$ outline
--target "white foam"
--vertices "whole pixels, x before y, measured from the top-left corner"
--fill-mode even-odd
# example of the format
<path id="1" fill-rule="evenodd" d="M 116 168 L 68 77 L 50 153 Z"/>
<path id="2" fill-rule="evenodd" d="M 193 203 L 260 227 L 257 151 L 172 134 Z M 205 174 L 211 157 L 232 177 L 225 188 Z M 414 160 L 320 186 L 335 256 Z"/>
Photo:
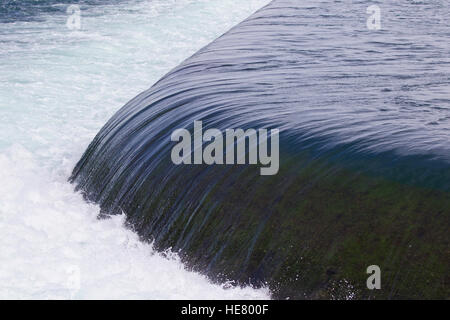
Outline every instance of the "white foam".
<path id="1" fill-rule="evenodd" d="M 184 1 L 134 1 L 125 5 L 86 8 L 82 13 L 82 30 L 74 33 L 66 30 L 64 18 L 50 16 L 45 23 L 21 22 L 1 26 L 9 29 L 1 34 L 5 41 L 0 50 L 0 119 L 2 126 L 0 139 L 0 298 L 63 299 L 75 298 L 80 299 L 247 299 L 269 298 L 267 289 L 240 288 L 212 284 L 205 276 L 187 270 L 175 255 L 164 256 L 154 251 L 151 244 L 140 242 L 136 234 L 124 227 L 124 216 L 118 216 L 105 220 L 97 220 L 98 206 L 84 202 L 80 194 L 74 193 L 67 179 L 74 165 L 98 130 L 118 108 L 180 62 L 268 1 L 264 0 L 249 1 L 245 6 L 240 0 Z"/>

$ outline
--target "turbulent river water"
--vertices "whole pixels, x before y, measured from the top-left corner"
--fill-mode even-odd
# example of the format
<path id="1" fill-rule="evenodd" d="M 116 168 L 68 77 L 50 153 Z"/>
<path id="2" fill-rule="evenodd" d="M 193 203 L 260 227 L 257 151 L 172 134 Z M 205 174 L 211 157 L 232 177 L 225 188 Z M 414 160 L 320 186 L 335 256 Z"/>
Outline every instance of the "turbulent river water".
<path id="1" fill-rule="evenodd" d="M 0 298 L 148 298 L 152 299 L 215 298 L 269 298 L 269 290 L 211 283 L 207 278 L 197 273 L 188 271 L 175 255 L 155 253 L 150 243 L 141 242 L 136 234 L 123 226 L 124 216 L 116 216 L 111 219 L 98 220 L 99 207 L 86 203 L 67 181 L 76 162 L 100 128 L 124 103 L 148 87 L 180 62 L 267 3 L 266 0 L 243 1 L 239 0 L 162 0 L 102 1 L 2 0 L 0 4 L 0 259 Z M 66 25 L 68 5 L 80 4 L 81 14 L 81 30 L 69 30 Z"/>
<path id="2" fill-rule="evenodd" d="M 75 168 L 71 179 L 90 201 L 101 204 L 104 214 L 125 213 L 128 221 L 143 238 L 154 239 L 157 249 L 176 249 L 184 261 L 218 280 L 230 278 L 245 284 L 268 285 L 275 298 L 448 298 L 450 187 L 450 72 L 448 8 L 446 1 L 378 1 L 375 7 L 373 1 L 275 0 L 183 62 L 149 89 L 139 94 L 116 113 L 99 132 Z M 202 119 L 204 129 L 214 128 L 223 132 L 229 128 L 255 129 L 276 128 L 280 131 L 280 171 L 274 176 L 261 176 L 255 165 L 204 165 L 187 163 L 176 166 L 171 159 L 171 133 L 182 127 L 195 136 L 202 134 L 193 123 Z M 366 267 L 377 264 L 383 271 L 383 291 L 370 291 L 366 285 Z M 379 28 L 374 29 L 369 14 L 378 10 L 380 14 Z M 203 145 L 193 142 L 194 153 L 211 146 L 204 140 Z M 235 157 L 226 149 L 226 156 Z M 224 151 L 219 147 L 216 156 Z"/>
<path id="3" fill-rule="evenodd" d="M 0 298 L 339 298 L 449 298 L 450 157 L 450 86 L 449 7 L 447 1 L 289 0 L 155 0 L 101 1 L 3 0 L 0 9 Z M 193 131 L 193 121 L 202 120 L 205 128 L 278 128 L 280 132 L 280 170 L 275 176 L 261 176 L 256 166 L 176 165 L 170 160 L 171 134 L 177 127 Z M 368 291 L 366 267 L 379 264 L 383 275 L 382 290 Z M 366 21 L 374 3 L 381 8 L 379 30 L 368 28 Z M 80 29 L 67 21 L 77 8 L 67 9 L 74 3 L 80 7 Z"/>

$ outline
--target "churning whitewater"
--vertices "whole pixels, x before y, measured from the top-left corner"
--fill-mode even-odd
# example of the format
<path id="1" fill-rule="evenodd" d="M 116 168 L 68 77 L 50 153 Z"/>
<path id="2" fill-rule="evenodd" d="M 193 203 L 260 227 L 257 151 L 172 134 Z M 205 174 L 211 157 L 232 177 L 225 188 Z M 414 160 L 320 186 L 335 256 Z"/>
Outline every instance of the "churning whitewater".
<path id="1" fill-rule="evenodd" d="M 269 291 L 264 289 L 242 288 L 213 284 L 204 276 L 187 270 L 174 254 L 163 255 L 154 251 L 151 244 L 141 242 L 136 234 L 124 226 L 124 217 L 120 215 L 98 221 L 99 206 L 86 203 L 67 181 L 74 165 L 100 128 L 129 99 L 144 90 L 186 58 L 268 2 L 264 0 L 243 1 L 239 0 L 115 1 L 105 6 L 99 1 L 81 1 L 81 31 L 71 31 L 66 27 L 68 1 L 8 1 L 0 3 L 0 262 L 0 298 L 65 299 L 105 298 L 146 299 L 189 299 L 217 298 L 224 299 L 269 298 Z"/>

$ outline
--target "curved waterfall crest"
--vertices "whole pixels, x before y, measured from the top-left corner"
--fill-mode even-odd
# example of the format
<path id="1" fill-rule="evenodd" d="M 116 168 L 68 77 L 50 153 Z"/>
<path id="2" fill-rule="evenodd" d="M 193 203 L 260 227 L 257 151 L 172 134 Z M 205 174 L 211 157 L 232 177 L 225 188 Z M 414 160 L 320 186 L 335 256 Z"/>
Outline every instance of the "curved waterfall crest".
<path id="1" fill-rule="evenodd" d="M 128 222 L 143 238 L 153 240 L 159 249 L 171 248 L 179 252 L 187 264 L 218 280 L 229 279 L 258 286 L 269 285 L 275 297 L 310 298 L 357 296 L 391 298 L 448 297 L 446 269 L 450 206 L 450 136 L 448 130 L 450 101 L 443 96 L 438 99 L 412 92 L 448 82 L 448 74 L 432 63 L 435 58 L 429 50 L 417 50 L 398 61 L 392 59 L 404 47 L 423 40 L 417 28 L 413 35 L 406 24 L 398 26 L 399 33 L 372 34 L 363 26 L 355 25 L 354 17 L 362 5 L 338 7 L 333 15 L 321 4 L 311 1 L 275 0 L 179 65 L 148 90 L 135 97 L 114 115 L 97 135 L 75 168 L 71 179 L 90 201 L 98 202 L 106 214 L 125 212 Z M 260 175 L 260 167 L 248 162 L 241 164 L 215 164 L 187 162 L 172 163 L 171 155 L 175 142 L 170 139 L 175 130 L 183 129 L 194 137 L 195 121 L 201 121 L 203 130 L 215 129 L 225 134 L 227 129 L 279 130 L 279 170 L 274 175 Z M 369 260 L 381 261 L 389 291 L 370 292 L 365 286 L 365 269 Z M 409 37 L 405 43 L 399 43 L 401 37 Z M 438 44 L 423 42 L 424 47 Z M 401 273 L 405 265 L 410 272 Z"/>

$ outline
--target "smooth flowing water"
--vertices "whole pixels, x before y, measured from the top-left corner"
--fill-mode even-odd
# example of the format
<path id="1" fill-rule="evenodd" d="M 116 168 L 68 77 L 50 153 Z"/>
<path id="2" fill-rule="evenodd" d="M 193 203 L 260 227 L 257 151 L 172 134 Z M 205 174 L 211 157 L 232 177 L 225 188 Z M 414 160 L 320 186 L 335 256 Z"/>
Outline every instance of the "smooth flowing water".
<path id="1" fill-rule="evenodd" d="M 264 0 L 243 1 L 239 0 L 207 0 L 99 1 L 3 0 L 0 4 L 0 290 L 0 298 L 148 298 L 152 299 L 177 298 L 267 298 L 269 291 L 212 284 L 206 277 L 186 270 L 178 258 L 170 253 L 164 256 L 155 252 L 150 244 L 139 241 L 137 235 L 123 226 L 123 215 L 104 220 L 98 220 L 99 207 L 86 203 L 67 181 L 73 167 L 97 132 L 124 103 L 148 87 L 183 60 L 268 2 Z M 81 11 L 81 30 L 69 30 L 66 25 L 68 4 L 79 3 Z"/>
<path id="2" fill-rule="evenodd" d="M 214 277 L 226 275 L 243 283 L 269 284 L 275 297 L 284 298 L 425 298 L 448 297 L 450 186 L 450 72 L 448 8 L 445 1 L 380 1 L 381 28 L 375 31 L 366 24 L 372 1 L 317 1 L 275 0 L 186 60 L 146 91 L 138 95 L 115 114 L 100 131 L 76 166 L 72 179 L 91 201 L 100 203 L 105 213 L 126 213 L 128 221 L 145 238 L 154 239 L 159 249 L 174 248 L 192 265 Z M 171 160 L 171 133 L 182 127 L 193 133 L 195 120 L 203 120 L 204 129 L 253 128 L 278 128 L 280 132 L 280 171 L 275 176 L 261 176 L 255 166 L 176 164 Z M 377 261 L 384 270 L 384 291 L 372 292 L 366 287 L 365 268 Z"/>

